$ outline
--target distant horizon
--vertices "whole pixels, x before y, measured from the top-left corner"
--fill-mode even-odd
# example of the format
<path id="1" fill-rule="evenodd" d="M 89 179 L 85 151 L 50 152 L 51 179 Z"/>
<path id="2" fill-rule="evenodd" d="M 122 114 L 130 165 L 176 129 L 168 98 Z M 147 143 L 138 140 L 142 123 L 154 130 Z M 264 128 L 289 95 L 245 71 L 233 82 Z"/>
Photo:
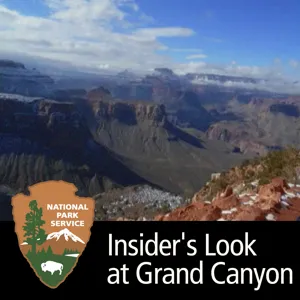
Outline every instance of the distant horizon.
<path id="1" fill-rule="evenodd" d="M 37 61 L 46 59 L 51 60 L 52 65 L 63 65 L 76 69 L 99 72 L 128 69 L 137 72 L 147 72 L 159 67 L 171 68 L 176 73 L 205 73 L 267 78 L 273 79 L 300 78 L 300 42 L 296 28 L 300 28 L 300 3 L 296 0 L 280 0 L 250 1 L 230 0 L 225 2 L 221 0 L 212 0 L 208 3 L 199 0 L 179 1 L 166 0 L 162 2 L 158 0 L 79 0 L 75 1 L 61 0 L 26 0 L 0 0 L 0 36 L 2 43 L 0 53 L 4 54 L 32 56 Z"/>
<path id="2" fill-rule="evenodd" d="M 49 76 L 54 80 L 73 79 L 80 79 L 92 82 L 100 80 L 106 77 L 112 80 L 117 79 L 116 75 L 122 72 L 126 71 L 133 76 L 127 80 L 132 81 L 142 79 L 146 76 L 149 75 L 159 76 L 157 69 L 166 69 L 171 71 L 176 77 L 181 78 L 182 75 L 187 80 L 184 76 L 188 74 L 198 75 L 203 77 L 194 80 L 190 80 L 190 84 L 197 85 L 207 85 L 219 86 L 227 88 L 243 89 L 248 90 L 251 92 L 266 92 L 280 94 L 300 95 L 300 81 L 295 78 L 277 78 L 259 77 L 234 74 L 226 74 L 225 72 L 211 73 L 200 72 L 196 73 L 186 73 L 178 72 L 168 67 L 159 67 L 148 72 L 139 70 L 139 71 L 129 69 L 109 70 L 104 71 L 80 69 L 70 66 L 69 64 L 57 62 L 53 63 L 46 59 L 37 60 L 33 57 L 27 56 L 4 55 L 0 53 L 0 60 L 10 60 L 24 65 L 26 69 L 30 71 L 34 68 L 40 73 Z M 227 77 L 228 80 L 224 82 L 217 80 L 206 78 L 204 76 L 214 76 Z M 237 82 L 233 79 L 252 79 L 256 82 Z M 98 86 L 101 86 L 100 82 Z"/>

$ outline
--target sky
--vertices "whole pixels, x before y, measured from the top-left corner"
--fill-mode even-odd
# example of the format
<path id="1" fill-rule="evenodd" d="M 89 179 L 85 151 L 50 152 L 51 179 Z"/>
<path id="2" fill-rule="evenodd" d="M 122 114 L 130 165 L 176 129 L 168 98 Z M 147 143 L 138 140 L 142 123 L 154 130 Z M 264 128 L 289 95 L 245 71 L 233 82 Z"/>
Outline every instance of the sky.
<path id="1" fill-rule="evenodd" d="M 49 59 L 54 62 L 65 63 L 87 70 L 120 70 L 129 69 L 139 71 L 148 71 L 158 67 L 167 67 L 180 74 L 192 72 L 224 74 L 265 78 L 282 78 L 300 80 L 300 0 L 294 0 L 141 0 L 0 0 L 0 36 L 1 44 L 0 51 L 3 57 L 7 52 L 11 55 L 28 55 L 38 59 Z"/>

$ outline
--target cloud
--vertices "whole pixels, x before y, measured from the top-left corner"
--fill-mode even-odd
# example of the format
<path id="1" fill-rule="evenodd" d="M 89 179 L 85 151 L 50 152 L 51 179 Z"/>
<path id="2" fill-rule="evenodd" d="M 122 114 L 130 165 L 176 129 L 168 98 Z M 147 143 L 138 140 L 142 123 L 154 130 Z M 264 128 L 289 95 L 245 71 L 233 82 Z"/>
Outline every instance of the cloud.
<path id="1" fill-rule="evenodd" d="M 157 68 L 164 67 L 172 69 L 178 74 L 193 73 L 209 73 L 256 77 L 281 78 L 280 68 L 251 66 L 242 66 L 236 63 L 225 65 L 207 63 L 196 60 L 204 57 L 201 49 L 188 47 L 179 47 L 170 48 L 163 42 L 162 38 L 177 39 L 183 39 L 182 45 L 186 44 L 184 40 L 197 34 L 192 28 L 181 27 L 179 21 L 168 27 L 157 27 L 154 19 L 143 12 L 134 0 L 40 0 L 49 8 L 49 14 L 46 18 L 33 15 L 23 15 L 19 12 L 8 8 L 0 1 L 0 37 L 1 43 L 0 52 L 18 56 L 25 55 L 32 57 L 36 60 L 46 60 L 72 66 L 83 71 L 91 71 L 95 72 L 104 70 L 119 71 L 126 69 L 139 72 L 147 72 Z M 188 62 L 179 63 L 174 60 L 169 52 L 174 52 L 192 54 L 187 56 Z M 214 42 L 221 42 L 221 40 L 204 36 L 204 39 Z"/>
<path id="2" fill-rule="evenodd" d="M 152 24 L 155 23 L 155 19 L 151 16 L 148 15 L 144 13 L 141 13 L 140 17 L 139 15 L 139 20 L 148 24 Z"/>
<path id="3" fill-rule="evenodd" d="M 279 58 L 275 58 L 274 60 L 274 64 L 281 64 L 281 59 Z"/>
<path id="4" fill-rule="evenodd" d="M 146 70 L 173 64 L 171 57 L 157 53 L 158 50 L 167 50 L 167 46 L 159 41 L 159 37 L 179 37 L 186 38 L 196 33 L 192 29 L 179 27 L 136 27 L 137 24 L 149 22 L 153 24 L 154 20 L 141 11 L 137 4 L 132 0 L 43 0 L 49 9 L 49 17 L 26 16 L 0 5 L 0 27 L 1 51 L 19 54 L 24 53 L 32 56 L 69 63 L 85 69 L 102 69 L 103 65 L 117 71 L 125 69 Z"/>
<path id="5" fill-rule="evenodd" d="M 227 80 L 223 82 L 217 80 L 199 79 L 201 80 L 196 80 L 191 81 L 195 84 L 199 84 L 212 85 L 222 86 L 228 88 L 236 88 L 257 91 L 257 90 L 264 91 L 281 94 L 289 94 L 300 95 L 300 82 L 288 82 L 281 80 L 259 80 L 256 82 L 239 81 Z"/>
<path id="6" fill-rule="evenodd" d="M 203 49 L 195 48 L 174 48 L 169 50 L 172 50 L 170 51 L 179 52 L 201 52 L 202 50 Z"/>
<path id="7" fill-rule="evenodd" d="M 51 12 L 48 18 L 32 16 L 24 16 L 17 12 L 8 9 L 0 4 L 0 30 L 1 50 L 7 52 L 29 54 L 38 57 L 68 62 L 87 69 L 105 65 L 113 69 L 122 69 L 126 68 L 147 69 L 162 65 L 165 60 L 167 64 L 170 59 L 162 55 L 157 55 L 156 51 L 167 47 L 156 39 L 160 36 L 188 36 L 193 30 L 178 28 L 148 28 L 128 30 L 130 23 L 127 19 L 129 14 L 137 19 L 146 17 L 139 10 L 138 6 L 133 1 L 117 0 L 58 0 L 45 0 L 45 4 L 50 8 Z"/>
<path id="8" fill-rule="evenodd" d="M 203 54 L 193 54 L 195 55 L 190 55 L 185 58 L 189 60 L 198 59 L 203 59 L 207 57 L 207 55 Z"/>
<path id="9" fill-rule="evenodd" d="M 281 74 L 270 67 L 248 66 L 243 66 L 239 65 L 234 61 L 230 64 L 215 64 L 209 63 L 202 61 L 191 61 L 187 63 L 178 64 L 174 66 L 174 70 L 177 74 L 194 73 L 201 73 L 212 74 L 227 75 L 245 77 L 251 77 L 261 79 L 259 78 L 278 79 L 282 79 L 282 74 Z"/>
<path id="10" fill-rule="evenodd" d="M 293 60 L 293 59 L 289 61 L 289 65 L 293 68 L 297 68 L 299 65 L 299 61 L 295 60 Z"/>
<path id="11" fill-rule="evenodd" d="M 194 84 L 201 85 L 205 84 L 206 85 L 213 85 L 222 86 L 228 88 L 235 88 L 251 90 L 255 91 L 256 90 L 265 91 L 282 94 L 286 93 L 287 94 L 294 94 L 299 95 L 300 91 L 300 82 L 286 82 L 278 80 L 271 81 L 263 80 L 259 80 L 256 82 L 238 81 L 234 81 L 229 79 L 224 81 L 214 80 L 210 80 L 206 78 L 202 78 L 200 79 L 196 79 L 192 81 Z"/>
<path id="12" fill-rule="evenodd" d="M 167 27 L 163 28 L 147 28 L 139 29 L 134 33 L 141 36 L 150 38 L 165 37 L 188 37 L 195 34 L 195 33 L 192 29 L 179 27 Z"/>

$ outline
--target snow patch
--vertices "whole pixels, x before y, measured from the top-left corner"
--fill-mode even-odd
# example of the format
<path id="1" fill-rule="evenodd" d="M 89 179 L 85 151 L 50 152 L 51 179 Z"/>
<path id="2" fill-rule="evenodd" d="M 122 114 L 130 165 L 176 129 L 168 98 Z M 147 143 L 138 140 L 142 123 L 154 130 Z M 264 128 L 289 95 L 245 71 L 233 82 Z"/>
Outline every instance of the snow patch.
<path id="1" fill-rule="evenodd" d="M 237 195 L 241 198 L 242 198 L 246 196 L 250 196 L 246 193 L 241 193 L 243 194 Z"/>
<path id="2" fill-rule="evenodd" d="M 181 206 L 186 203 L 183 197 L 176 195 L 157 189 L 147 186 L 143 186 L 134 191 L 133 191 L 128 194 L 121 195 L 118 199 L 107 204 L 103 205 L 103 207 L 108 215 L 113 216 L 119 213 L 120 208 L 127 208 L 134 207 L 141 204 L 144 208 L 151 209 L 161 209 L 163 208 L 171 211 Z"/>
<path id="3" fill-rule="evenodd" d="M 296 197 L 296 194 L 294 193 L 286 192 L 286 194 L 285 194 L 288 198 L 295 197 Z"/>
<path id="4" fill-rule="evenodd" d="M 220 213 L 225 214 L 232 214 L 232 213 L 237 211 L 237 208 L 233 208 L 229 210 L 224 210 Z"/>
<path id="5" fill-rule="evenodd" d="M 267 221 L 275 221 L 275 216 L 272 214 L 270 213 L 265 217 Z"/>
<path id="6" fill-rule="evenodd" d="M 242 203 L 244 205 L 249 205 L 250 206 L 254 205 L 254 201 L 252 200 L 247 201 Z"/>
<path id="7" fill-rule="evenodd" d="M 257 187 L 259 182 L 260 181 L 256 180 L 252 182 L 251 181 L 251 185 L 255 187 Z"/>
<path id="8" fill-rule="evenodd" d="M 297 188 L 295 187 L 299 188 L 300 186 L 300 184 L 296 184 L 288 183 L 288 186 L 291 188 Z"/>
<path id="9" fill-rule="evenodd" d="M 80 238 L 71 232 L 66 228 L 58 232 L 54 232 L 50 234 L 47 236 L 47 240 L 54 239 L 55 237 L 57 242 L 61 236 L 64 236 L 65 240 L 68 241 L 70 237 L 70 239 L 75 242 L 79 242 L 83 244 L 86 244 Z"/>
<path id="10" fill-rule="evenodd" d="M 290 204 L 285 201 L 281 201 L 281 206 L 284 207 L 288 207 L 289 205 Z"/>
<path id="11" fill-rule="evenodd" d="M 33 97 L 25 96 L 17 94 L 1 93 L 0 94 L 0 99 L 8 100 L 12 100 L 22 102 L 32 102 L 37 100 L 41 100 L 45 98 L 37 97 Z"/>
<path id="12" fill-rule="evenodd" d="M 79 256 L 79 252 L 78 254 L 67 254 L 64 256 L 73 257 L 78 257 Z"/>

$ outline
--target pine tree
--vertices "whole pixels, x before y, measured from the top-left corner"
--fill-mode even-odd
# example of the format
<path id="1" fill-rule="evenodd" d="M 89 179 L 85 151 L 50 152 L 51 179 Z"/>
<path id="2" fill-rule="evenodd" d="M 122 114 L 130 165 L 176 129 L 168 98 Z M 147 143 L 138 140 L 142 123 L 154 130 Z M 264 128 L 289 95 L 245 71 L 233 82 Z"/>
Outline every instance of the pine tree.
<path id="1" fill-rule="evenodd" d="M 49 255 L 53 254 L 53 252 L 51 246 L 49 246 L 47 250 L 47 255 Z"/>
<path id="2" fill-rule="evenodd" d="M 45 230 L 41 228 L 45 223 L 46 222 L 42 219 L 43 213 L 42 208 L 38 208 L 37 202 L 36 200 L 32 200 L 29 204 L 30 212 L 26 214 L 26 219 L 24 227 L 23 225 L 23 229 L 25 232 L 24 237 L 27 239 L 25 240 L 30 246 L 31 244 L 31 254 L 36 254 L 36 246 L 38 245 L 42 245 L 45 241 L 47 236 Z"/>

